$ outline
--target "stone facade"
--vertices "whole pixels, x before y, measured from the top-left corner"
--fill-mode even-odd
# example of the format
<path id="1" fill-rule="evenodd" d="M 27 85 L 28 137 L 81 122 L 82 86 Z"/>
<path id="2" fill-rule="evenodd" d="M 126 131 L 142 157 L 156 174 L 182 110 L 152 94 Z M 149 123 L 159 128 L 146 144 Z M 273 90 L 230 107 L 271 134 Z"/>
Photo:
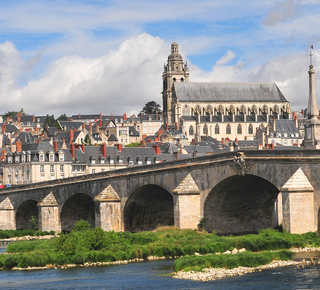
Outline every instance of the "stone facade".
<path id="1" fill-rule="evenodd" d="M 288 151 L 272 150 L 248 151 L 241 152 L 232 152 L 133 168 L 78 177 L 13 188 L 3 189 L 0 199 L 0 229 L 23 228 L 29 225 L 25 222 L 33 215 L 38 215 L 42 229 L 51 230 L 71 230 L 74 223 L 80 219 L 87 219 L 92 226 L 99 226 L 106 230 L 130 230 L 135 231 L 153 229 L 160 225 L 175 225 L 181 228 L 195 229 L 203 216 L 208 217 L 204 228 L 209 231 L 217 230 L 220 234 L 254 232 L 263 228 L 274 227 L 282 221 L 285 229 L 292 233 L 299 233 L 319 230 L 320 182 L 318 175 L 320 167 L 320 159 L 316 150 L 292 150 Z"/>

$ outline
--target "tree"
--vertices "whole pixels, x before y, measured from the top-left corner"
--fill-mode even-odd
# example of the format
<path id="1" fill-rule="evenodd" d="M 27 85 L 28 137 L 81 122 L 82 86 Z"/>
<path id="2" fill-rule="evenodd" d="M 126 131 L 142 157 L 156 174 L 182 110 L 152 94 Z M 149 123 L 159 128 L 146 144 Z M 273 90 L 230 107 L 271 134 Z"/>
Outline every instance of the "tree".
<path id="1" fill-rule="evenodd" d="M 92 145 L 91 140 L 91 138 L 89 134 L 88 133 L 85 137 L 84 141 L 84 145 L 88 146 L 89 144 L 89 146 Z"/>
<path id="2" fill-rule="evenodd" d="M 50 127 L 54 127 L 56 123 L 56 121 L 53 114 L 52 116 L 51 114 L 51 117 L 48 113 L 44 120 L 43 124 L 43 128 L 46 128 L 47 124 Z"/>
<path id="3" fill-rule="evenodd" d="M 151 101 L 147 103 L 146 103 L 141 112 L 141 113 L 152 114 L 156 114 L 156 112 L 160 113 L 160 114 L 162 113 L 161 106 L 157 103 L 155 101 Z"/>
<path id="4" fill-rule="evenodd" d="M 25 113 L 23 108 L 21 108 L 20 111 L 8 111 L 4 114 L 3 115 L 4 120 L 5 120 L 9 117 L 17 116 L 17 114 L 27 115 L 25 114 L 27 113 Z"/>
<path id="5" fill-rule="evenodd" d="M 64 114 L 60 115 L 57 119 L 57 121 L 68 121 L 68 118 L 66 114 Z"/>

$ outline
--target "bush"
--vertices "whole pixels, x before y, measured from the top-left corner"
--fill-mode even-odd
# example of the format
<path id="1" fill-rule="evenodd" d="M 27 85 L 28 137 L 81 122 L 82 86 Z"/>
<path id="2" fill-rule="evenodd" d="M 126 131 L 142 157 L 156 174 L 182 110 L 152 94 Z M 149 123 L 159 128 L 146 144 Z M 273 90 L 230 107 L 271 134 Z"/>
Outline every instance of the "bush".
<path id="1" fill-rule="evenodd" d="M 73 231 L 85 231 L 90 229 L 90 225 L 87 221 L 83 220 L 80 220 L 78 221 L 74 224 L 72 232 Z"/>
<path id="2" fill-rule="evenodd" d="M 17 262 L 15 257 L 13 256 L 8 256 L 5 260 L 3 266 L 6 269 L 12 269 L 12 268 L 17 266 Z"/>

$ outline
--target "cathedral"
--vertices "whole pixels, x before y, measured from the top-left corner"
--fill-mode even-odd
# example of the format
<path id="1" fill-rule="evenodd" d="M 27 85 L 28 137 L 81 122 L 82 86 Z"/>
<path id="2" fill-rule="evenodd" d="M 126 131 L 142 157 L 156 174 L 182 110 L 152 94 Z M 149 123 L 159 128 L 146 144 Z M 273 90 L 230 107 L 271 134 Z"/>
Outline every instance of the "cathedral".
<path id="1" fill-rule="evenodd" d="M 173 42 L 171 46 L 171 53 L 168 57 L 167 64 L 165 64 L 162 76 L 163 80 L 163 92 L 162 90 L 164 122 L 170 125 L 176 125 L 187 137 L 189 141 L 194 140 L 200 141 L 200 136 L 210 136 L 217 139 L 228 138 L 232 140 L 236 139 L 241 140 L 253 140 L 259 127 L 266 126 L 275 119 L 291 119 L 291 106 L 275 83 L 266 83 L 202 82 L 189 82 L 189 69 L 187 63 L 184 63 L 182 57 L 179 53 L 177 42 Z"/>

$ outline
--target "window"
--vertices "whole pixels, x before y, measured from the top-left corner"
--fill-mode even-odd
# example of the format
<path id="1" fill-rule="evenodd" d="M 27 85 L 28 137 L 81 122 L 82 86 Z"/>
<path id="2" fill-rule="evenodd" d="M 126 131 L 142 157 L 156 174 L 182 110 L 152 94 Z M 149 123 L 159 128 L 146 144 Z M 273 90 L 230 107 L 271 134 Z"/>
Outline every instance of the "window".
<path id="1" fill-rule="evenodd" d="M 44 154 L 40 154 L 39 159 L 39 161 L 44 161 Z"/>
<path id="2" fill-rule="evenodd" d="M 19 168 L 17 166 L 15 169 L 15 173 L 17 176 L 19 172 Z"/>
<path id="3" fill-rule="evenodd" d="M 59 161 L 64 161 L 64 155 L 65 154 L 61 153 L 59 155 Z"/>
<path id="4" fill-rule="evenodd" d="M 181 82 L 184 82 L 184 78 L 181 78 Z"/>
<path id="5" fill-rule="evenodd" d="M 15 158 L 15 162 L 18 163 L 19 163 L 19 156 L 16 156 Z"/>
<path id="6" fill-rule="evenodd" d="M 52 161 L 54 161 L 54 155 L 52 154 L 49 155 L 49 160 Z"/>
<path id="7" fill-rule="evenodd" d="M 252 124 L 249 124 L 248 130 L 248 134 L 253 134 L 253 128 Z M 272 137 L 272 136 L 271 135 L 271 137 Z"/>
<path id="8" fill-rule="evenodd" d="M 8 167 L 8 173 L 10 176 L 12 172 L 12 168 L 10 167 Z"/>
<path id="9" fill-rule="evenodd" d="M 176 82 L 176 78 L 173 78 L 173 82 Z"/>
<path id="10" fill-rule="evenodd" d="M 12 163 L 12 157 L 10 155 L 8 158 L 8 163 Z"/>
<path id="11" fill-rule="evenodd" d="M 190 136 L 194 135 L 194 131 L 193 126 L 190 126 L 189 130 L 189 134 Z"/>
<path id="12" fill-rule="evenodd" d="M 220 125 L 216 124 L 215 129 L 215 134 L 221 134 L 219 133 L 220 129 L 219 131 L 219 126 Z"/>
<path id="13" fill-rule="evenodd" d="M 242 128 L 241 124 L 238 124 L 237 129 L 237 134 L 242 134 Z"/>
<path id="14" fill-rule="evenodd" d="M 44 173 L 44 165 L 40 165 L 40 172 L 43 173 Z"/>
<path id="15" fill-rule="evenodd" d="M 226 129 L 226 134 L 231 134 L 231 128 L 230 124 L 227 124 Z"/>
<path id="16" fill-rule="evenodd" d="M 60 165 L 60 173 L 63 173 L 64 171 L 64 165 Z"/>
<path id="17" fill-rule="evenodd" d="M 92 169 L 92 172 L 93 174 L 97 172 L 96 171 L 95 169 Z"/>
<path id="18" fill-rule="evenodd" d="M 208 135 L 208 128 L 206 124 L 205 125 L 203 128 L 203 133 L 204 135 Z"/>
<path id="19" fill-rule="evenodd" d="M 101 172 L 105 172 L 105 169 L 101 169 Z"/>
<path id="20" fill-rule="evenodd" d="M 54 165 L 50 165 L 50 171 L 51 173 L 54 172 Z"/>

